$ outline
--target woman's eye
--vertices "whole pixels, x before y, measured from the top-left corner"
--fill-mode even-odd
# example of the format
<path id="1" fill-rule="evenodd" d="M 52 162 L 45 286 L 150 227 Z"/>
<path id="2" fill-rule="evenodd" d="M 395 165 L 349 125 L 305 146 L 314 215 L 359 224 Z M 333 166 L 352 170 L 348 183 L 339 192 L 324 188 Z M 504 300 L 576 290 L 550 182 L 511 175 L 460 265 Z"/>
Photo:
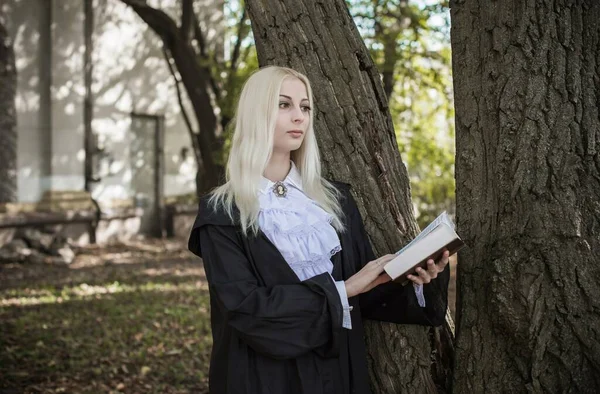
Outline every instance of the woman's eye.
<path id="1" fill-rule="evenodd" d="M 311 109 L 311 107 L 307 106 L 303 106 L 302 109 L 303 112 L 309 112 Z"/>
<path id="2" fill-rule="evenodd" d="M 289 103 L 285 102 L 280 102 L 279 104 L 279 108 L 284 109 L 288 108 L 289 107 Z"/>

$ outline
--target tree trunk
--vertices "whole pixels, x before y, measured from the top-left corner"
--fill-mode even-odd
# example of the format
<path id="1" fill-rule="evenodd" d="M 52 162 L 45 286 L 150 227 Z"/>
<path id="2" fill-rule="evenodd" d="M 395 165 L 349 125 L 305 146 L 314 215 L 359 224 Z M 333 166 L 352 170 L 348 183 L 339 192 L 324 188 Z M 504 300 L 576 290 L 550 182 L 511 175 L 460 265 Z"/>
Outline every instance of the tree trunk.
<path id="1" fill-rule="evenodd" d="M 17 138 L 15 101 L 17 76 L 16 71 L 13 43 L 4 24 L 4 20 L 3 15 L 0 15 L 0 164 L 0 203 L 11 202 L 16 201 L 17 195 L 17 174 L 16 170 L 17 164 Z"/>
<path id="2" fill-rule="evenodd" d="M 390 37 L 384 36 L 383 42 L 384 49 L 383 62 L 381 69 L 383 88 L 387 99 L 389 100 L 392 95 L 396 81 L 395 80 L 395 74 L 396 64 L 400 56 L 397 50 L 397 39 L 400 34 L 392 34 L 392 40 Z"/>
<path id="3" fill-rule="evenodd" d="M 475 0 L 455 1 L 451 9 L 453 63 L 456 113 L 457 158 L 456 162 L 458 230 L 468 245 L 459 255 L 455 392 L 599 393 L 600 387 L 600 3 L 595 0 L 567 1 L 552 0 L 531 2 L 515 1 L 485 3 Z"/>
<path id="4" fill-rule="evenodd" d="M 413 215 L 407 171 L 400 157 L 386 98 L 378 72 L 372 61 L 343 0 L 246 0 L 252 24 L 260 65 L 274 64 L 291 67 L 307 75 L 313 87 L 316 104 L 315 124 L 326 176 L 352 184 L 354 194 L 376 253 L 380 255 L 395 251 L 418 233 L 418 228 Z M 427 328 L 416 326 L 399 326 L 394 324 L 367 322 L 365 328 L 371 380 L 374 393 L 429 393 L 437 392 L 431 374 L 431 352 Z"/>
<path id="5" fill-rule="evenodd" d="M 181 31 L 174 21 L 164 12 L 147 5 L 143 0 L 121 0 L 126 4 L 130 6 L 148 25 L 153 31 L 161 37 L 163 44 L 174 61 L 193 108 L 199 128 L 199 133 L 194 133 L 190 130 L 192 139 L 198 139 L 193 145 L 199 149 L 195 150 L 199 171 L 197 176 L 202 178 L 203 182 L 197 184 L 202 184 L 205 189 L 196 191 L 201 194 L 220 184 L 224 176 L 224 168 L 216 158 L 222 149 L 222 141 L 218 136 L 220 132 L 220 127 L 210 95 L 210 77 L 207 73 L 207 68 L 200 65 L 196 58 L 196 54 L 190 42 L 189 27 L 184 27 Z M 181 18 L 185 21 L 196 20 L 192 15 L 185 15 Z M 185 7 L 187 12 L 193 12 L 193 8 Z"/>

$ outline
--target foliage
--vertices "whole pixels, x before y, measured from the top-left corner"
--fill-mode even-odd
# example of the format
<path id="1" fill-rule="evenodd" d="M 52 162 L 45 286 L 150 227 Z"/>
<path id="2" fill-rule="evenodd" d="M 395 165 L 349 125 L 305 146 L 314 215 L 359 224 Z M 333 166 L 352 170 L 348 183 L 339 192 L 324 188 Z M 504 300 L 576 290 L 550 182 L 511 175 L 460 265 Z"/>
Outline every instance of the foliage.
<path id="1" fill-rule="evenodd" d="M 244 83 L 254 71 L 259 68 L 258 60 L 249 18 L 245 16 L 244 2 L 240 0 L 231 0 L 225 3 L 226 17 L 228 29 L 226 40 L 226 47 L 232 48 L 230 57 L 224 64 L 218 65 L 214 68 L 214 74 L 223 88 L 224 93 L 219 103 L 221 109 L 222 117 L 226 120 L 224 124 L 223 149 L 220 158 L 222 165 L 226 163 L 231 141 L 234 125 L 232 121 L 234 117 L 238 98 Z M 236 45 L 239 45 L 239 57 L 235 64 L 232 64 Z"/>
<path id="2" fill-rule="evenodd" d="M 218 163 L 224 166 L 227 160 L 232 130 L 231 120 L 234 118 L 237 100 L 243 85 L 252 72 L 258 69 L 258 60 L 251 29 L 250 21 L 245 10 L 244 0 L 231 0 L 225 2 L 224 6 L 226 26 L 224 40 L 225 53 L 223 57 L 218 56 L 213 52 L 208 51 L 204 54 L 199 50 L 197 61 L 202 64 L 207 66 L 214 81 L 214 86 L 216 87 L 215 100 L 221 120 L 223 131 L 222 141 L 223 143 L 221 152 L 215 152 L 215 157 Z"/>
<path id="3" fill-rule="evenodd" d="M 384 86 L 389 93 L 389 104 L 395 126 L 399 148 L 410 175 L 413 200 L 419 225 L 424 226 L 444 209 L 454 214 L 454 135 L 449 32 L 448 2 L 368 0 L 347 1 L 375 62 L 382 73 Z"/>
<path id="4" fill-rule="evenodd" d="M 224 86 L 226 93 L 221 104 L 222 113 L 229 118 L 233 117 L 235 110 L 236 100 L 246 79 L 258 68 L 258 61 L 251 29 L 250 21 L 245 14 L 244 5 L 244 1 L 234 1 L 230 0 L 225 5 L 226 9 L 225 15 L 228 28 L 226 40 L 226 47 L 232 49 L 228 58 L 224 64 L 219 65 L 215 71 L 220 74 L 215 77 L 219 78 L 220 84 Z M 239 53 L 238 58 L 232 66 L 236 44 L 239 45 Z M 235 68 L 235 72 L 230 71 L 233 65 Z"/>
<path id="5" fill-rule="evenodd" d="M 446 210 L 453 215 L 455 210 L 454 153 L 454 113 L 451 94 L 447 92 L 450 84 L 449 68 L 437 70 L 433 66 L 423 67 L 417 59 L 412 67 L 418 78 L 404 77 L 402 82 L 398 84 L 396 91 L 398 92 L 391 104 L 399 147 L 407 166 L 411 182 L 414 203 L 420 226 L 424 226 L 436 217 L 441 211 Z M 449 49 L 440 53 L 447 56 L 449 62 Z"/>

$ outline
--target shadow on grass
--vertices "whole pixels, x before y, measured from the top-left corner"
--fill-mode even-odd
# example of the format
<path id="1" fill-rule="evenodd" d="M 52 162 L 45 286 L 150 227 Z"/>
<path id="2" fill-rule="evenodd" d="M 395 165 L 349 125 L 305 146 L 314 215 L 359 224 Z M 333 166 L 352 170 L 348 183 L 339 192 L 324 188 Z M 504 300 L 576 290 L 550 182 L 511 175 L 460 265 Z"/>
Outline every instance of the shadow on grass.
<path id="1" fill-rule="evenodd" d="M 89 393 L 112 392 L 141 393 L 202 393 L 207 391 L 207 378 L 211 344 L 208 289 L 200 260 L 159 260 L 72 268 L 44 267 L 53 272 L 44 278 L 43 275 L 25 276 L 24 281 L 13 280 L 10 287 L 0 288 L 0 393 L 7 393 Z"/>
<path id="2" fill-rule="evenodd" d="M 101 285 L 114 282 L 128 283 L 132 285 L 150 282 L 165 283 L 179 283 L 188 281 L 192 278 L 202 281 L 206 280 L 201 260 L 191 263 L 189 259 L 180 259 L 165 261 L 150 261 L 124 264 L 114 263 L 90 267 L 75 268 L 67 267 L 33 267 L 36 271 L 35 275 L 31 275 L 32 267 L 24 268 L 31 272 L 24 272 L 20 275 L 13 273 L 11 280 L 1 280 L 0 293 L 13 293 L 17 294 L 29 288 L 43 288 L 59 290 L 64 287 L 73 287 L 85 284 L 90 285 Z"/>
<path id="3" fill-rule="evenodd" d="M 0 326 L 3 333 L 0 342 L 0 375 L 4 376 L 1 389 L 65 388 L 67 392 L 97 392 L 109 389 L 130 392 L 200 392 L 205 387 L 211 342 L 208 309 L 208 291 L 192 281 L 178 285 L 165 286 L 149 283 L 132 291 L 83 296 L 65 301 L 29 306 L 13 306 L 2 309 Z"/>

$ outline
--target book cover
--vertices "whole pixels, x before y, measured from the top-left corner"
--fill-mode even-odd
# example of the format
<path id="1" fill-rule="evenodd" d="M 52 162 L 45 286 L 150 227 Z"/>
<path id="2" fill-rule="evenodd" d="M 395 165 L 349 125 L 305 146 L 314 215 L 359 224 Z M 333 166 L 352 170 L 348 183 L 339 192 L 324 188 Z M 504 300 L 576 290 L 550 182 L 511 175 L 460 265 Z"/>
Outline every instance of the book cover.
<path id="1" fill-rule="evenodd" d="M 464 246 L 464 242 L 460 238 L 456 232 L 454 224 L 446 212 L 443 212 L 416 237 L 408 244 L 398 252 L 396 257 L 385 265 L 384 269 L 389 276 L 395 281 L 402 283 L 408 282 L 407 275 L 412 274 L 416 274 L 416 268 L 421 267 L 426 270 L 427 261 L 431 259 L 437 262 L 440 258 L 444 249 L 448 249 L 451 256 Z"/>

